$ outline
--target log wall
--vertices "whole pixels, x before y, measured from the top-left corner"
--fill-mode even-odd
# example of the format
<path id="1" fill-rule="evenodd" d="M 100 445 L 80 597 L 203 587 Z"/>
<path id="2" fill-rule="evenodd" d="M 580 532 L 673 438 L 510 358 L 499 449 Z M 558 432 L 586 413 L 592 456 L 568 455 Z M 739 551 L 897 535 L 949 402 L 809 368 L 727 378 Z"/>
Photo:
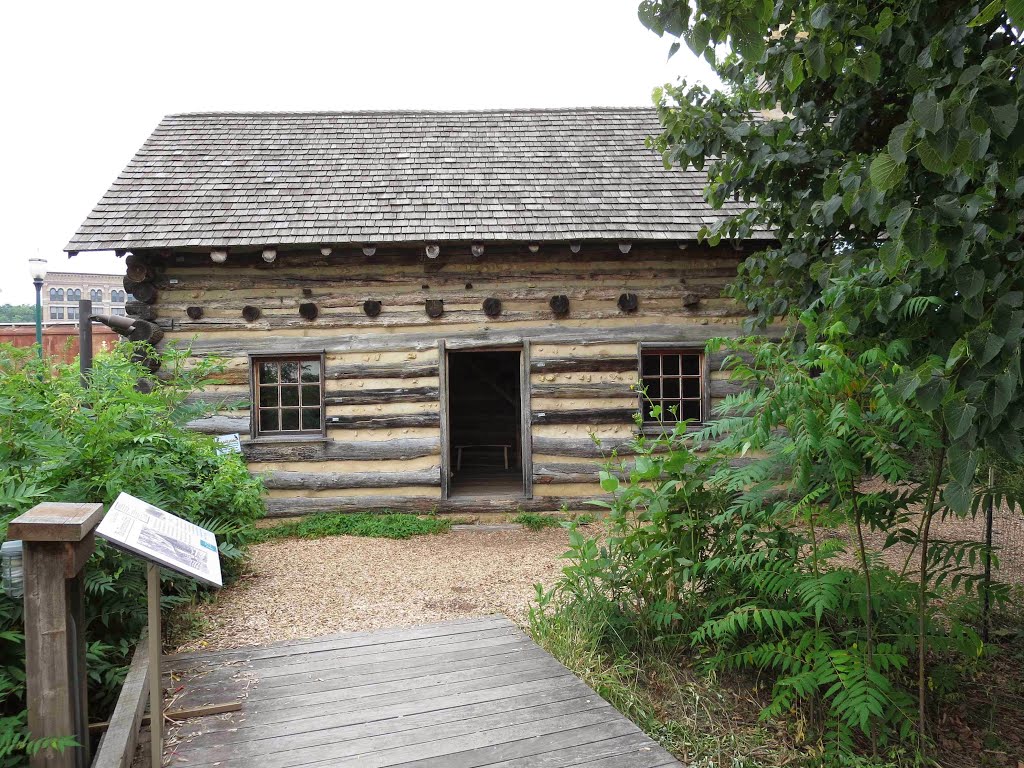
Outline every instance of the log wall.
<path id="1" fill-rule="evenodd" d="M 523 509 L 548 510 L 601 495 L 595 482 L 603 454 L 626 444 L 636 432 L 638 343 L 667 343 L 700 347 L 710 337 L 741 335 L 743 313 L 721 294 L 743 255 L 731 248 L 678 247 L 674 244 L 635 243 L 627 255 L 613 243 L 587 243 L 577 255 L 566 245 L 545 245 L 535 254 L 522 245 L 491 246 L 480 259 L 470 255 L 468 245 L 444 247 L 438 260 L 427 260 L 420 248 L 379 248 L 372 258 L 355 249 L 337 249 L 328 257 L 317 251 L 279 251 L 275 263 L 265 264 L 257 254 L 230 254 L 225 264 L 213 264 L 206 253 L 153 254 L 156 322 L 166 331 L 163 344 L 190 345 L 194 357 L 215 356 L 226 360 L 227 371 L 196 398 L 217 405 L 221 413 L 194 426 L 213 434 L 241 432 L 249 468 L 267 481 L 270 514 L 288 515 L 327 509 L 466 510 L 475 505 L 463 499 L 442 500 L 442 478 L 439 340 L 451 350 L 529 345 L 533 497 L 522 502 Z M 244 440 L 249 432 L 249 353 L 325 353 L 326 438 L 312 441 Z M 727 376 L 710 366 L 710 398 L 712 405 L 731 390 Z M 568 296 L 569 313 L 556 316 L 551 297 Z M 622 294 L 635 294 L 639 305 L 631 312 L 620 308 Z M 301 315 L 300 305 L 316 304 L 315 319 Z M 510 504 L 484 500 L 475 506 L 481 510 Z M 591 434 L 605 441 L 599 449 Z"/>

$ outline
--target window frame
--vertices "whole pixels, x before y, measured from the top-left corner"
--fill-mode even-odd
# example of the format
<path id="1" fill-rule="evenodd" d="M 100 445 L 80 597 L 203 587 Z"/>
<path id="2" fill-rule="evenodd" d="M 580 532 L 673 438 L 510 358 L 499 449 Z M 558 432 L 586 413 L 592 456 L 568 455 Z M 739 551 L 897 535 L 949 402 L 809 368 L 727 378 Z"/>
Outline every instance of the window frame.
<path id="1" fill-rule="evenodd" d="M 645 401 L 643 391 L 644 374 L 643 369 L 644 356 L 648 353 L 662 355 L 669 353 L 699 355 L 699 367 L 698 371 L 700 391 L 699 399 L 702 419 L 686 424 L 686 431 L 697 431 L 704 428 L 711 420 L 711 402 L 709 360 L 704 344 L 690 344 L 674 342 L 643 342 L 638 345 L 637 359 L 638 387 L 638 397 L 637 401 L 639 410 L 643 414 Z M 643 434 L 660 434 L 669 429 L 673 429 L 679 421 L 661 423 L 644 421 L 641 428 Z M 664 422 L 664 413 L 661 420 Z"/>
<path id="2" fill-rule="evenodd" d="M 64 320 L 64 307 L 56 305 L 49 305 L 49 321 Z"/>
<path id="3" fill-rule="evenodd" d="M 79 306 L 67 306 L 67 320 L 79 320 Z"/>
<path id="4" fill-rule="evenodd" d="M 90 300 L 98 304 L 103 302 L 103 289 L 90 289 Z"/>
<path id="5" fill-rule="evenodd" d="M 325 384 L 326 380 L 325 351 L 317 353 L 297 354 L 248 353 L 251 399 L 249 436 L 251 440 L 270 441 L 324 441 L 327 437 L 327 425 Z M 262 362 L 288 362 L 297 361 L 301 362 L 318 361 L 320 371 L 320 430 L 276 431 L 261 432 L 259 428 L 259 386 L 257 366 Z M 301 376 L 297 386 L 302 387 Z"/>

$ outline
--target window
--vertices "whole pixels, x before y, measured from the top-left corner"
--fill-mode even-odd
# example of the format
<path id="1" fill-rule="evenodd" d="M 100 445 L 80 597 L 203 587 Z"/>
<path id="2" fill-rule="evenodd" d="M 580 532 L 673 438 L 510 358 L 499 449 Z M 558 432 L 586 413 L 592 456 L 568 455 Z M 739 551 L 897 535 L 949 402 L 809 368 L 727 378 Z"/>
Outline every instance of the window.
<path id="1" fill-rule="evenodd" d="M 92 289 L 90 292 L 90 300 L 94 302 L 103 302 L 103 293 L 102 289 Z"/>
<path id="2" fill-rule="evenodd" d="M 254 395 L 256 420 L 254 432 L 256 436 L 281 434 L 314 435 L 324 435 L 323 397 L 323 372 L 322 357 L 253 358 Z"/>
<path id="3" fill-rule="evenodd" d="M 70 320 L 75 320 L 79 319 L 79 308 L 74 306 L 69 306 L 67 309 L 67 318 Z"/>
<path id="4" fill-rule="evenodd" d="M 126 311 L 124 307 L 113 307 L 111 310 L 111 314 L 117 316 L 126 316 Z"/>
<path id="5" fill-rule="evenodd" d="M 660 422 L 671 424 L 680 421 L 702 422 L 705 417 L 705 407 L 703 366 L 703 353 L 697 350 L 657 349 L 648 348 L 641 351 L 642 383 L 647 395 L 641 399 L 645 424 L 656 424 Z M 661 405 L 661 414 L 656 418 L 652 412 L 653 407 Z"/>
<path id="6" fill-rule="evenodd" d="M 111 298 L 111 302 L 118 303 L 124 303 L 125 299 L 125 292 L 117 289 L 113 289 L 110 294 Z"/>
<path id="7" fill-rule="evenodd" d="M 50 306 L 49 316 L 51 320 L 60 320 L 64 319 L 64 307 Z"/>
<path id="8" fill-rule="evenodd" d="M 67 291 L 67 301 L 77 301 L 81 299 L 82 292 L 81 289 L 70 289 L 70 287 Z"/>
<path id="9" fill-rule="evenodd" d="M 126 302 L 130 302 L 135 300 L 133 294 L 129 293 L 125 295 L 124 299 Z"/>
<path id="10" fill-rule="evenodd" d="M 64 293 L 63 289 L 50 288 L 49 293 L 49 301 L 64 301 Z"/>

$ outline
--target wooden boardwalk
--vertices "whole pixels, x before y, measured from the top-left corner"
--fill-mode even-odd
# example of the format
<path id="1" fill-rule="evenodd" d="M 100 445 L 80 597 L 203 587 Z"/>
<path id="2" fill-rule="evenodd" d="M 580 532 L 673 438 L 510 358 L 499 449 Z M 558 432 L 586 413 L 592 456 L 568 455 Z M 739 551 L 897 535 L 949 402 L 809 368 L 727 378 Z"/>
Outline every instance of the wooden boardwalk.
<path id="1" fill-rule="evenodd" d="M 316 766 L 479 768 L 556 768 L 569 765 L 599 768 L 652 768 L 681 765 L 504 617 L 488 617 L 400 630 L 348 634 L 246 649 L 172 656 L 167 659 L 165 682 L 176 694 L 171 709 L 241 701 L 241 711 L 184 721 L 170 730 L 165 751 L 165 765 L 218 768 Z"/>

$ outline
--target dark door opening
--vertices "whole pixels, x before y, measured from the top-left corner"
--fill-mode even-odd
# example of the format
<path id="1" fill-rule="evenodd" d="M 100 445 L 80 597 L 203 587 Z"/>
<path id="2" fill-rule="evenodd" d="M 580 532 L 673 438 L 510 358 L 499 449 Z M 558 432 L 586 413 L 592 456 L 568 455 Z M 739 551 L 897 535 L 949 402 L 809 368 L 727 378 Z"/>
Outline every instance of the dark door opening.
<path id="1" fill-rule="evenodd" d="M 450 495 L 472 495 L 523 494 L 521 414 L 522 404 L 520 379 L 521 352 L 517 351 L 470 351 L 448 353 L 448 391 Z"/>

